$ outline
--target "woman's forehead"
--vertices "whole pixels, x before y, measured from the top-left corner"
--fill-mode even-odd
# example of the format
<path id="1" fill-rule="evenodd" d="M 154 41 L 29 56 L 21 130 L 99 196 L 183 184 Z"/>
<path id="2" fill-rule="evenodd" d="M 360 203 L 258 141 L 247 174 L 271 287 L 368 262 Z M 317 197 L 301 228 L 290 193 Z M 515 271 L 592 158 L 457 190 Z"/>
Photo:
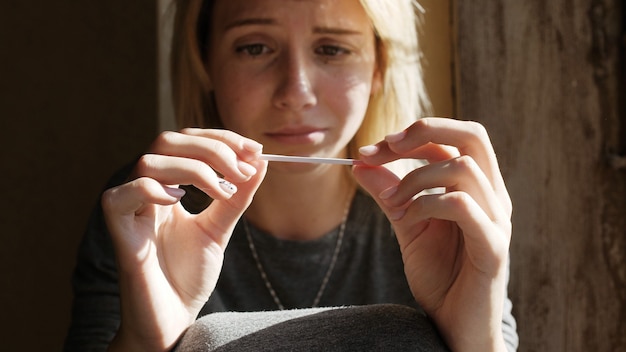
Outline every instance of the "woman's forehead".
<path id="1" fill-rule="evenodd" d="M 369 26 L 369 18 L 358 0 L 216 0 L 213 15 L 214 28 L 221 32 L 233 27 L 248 24 L 266 24 L 285 25 L 292 23 L 304 25 L 309 24 L 313 26 L 332 27 L 357 27 L 365 25 Z"/>

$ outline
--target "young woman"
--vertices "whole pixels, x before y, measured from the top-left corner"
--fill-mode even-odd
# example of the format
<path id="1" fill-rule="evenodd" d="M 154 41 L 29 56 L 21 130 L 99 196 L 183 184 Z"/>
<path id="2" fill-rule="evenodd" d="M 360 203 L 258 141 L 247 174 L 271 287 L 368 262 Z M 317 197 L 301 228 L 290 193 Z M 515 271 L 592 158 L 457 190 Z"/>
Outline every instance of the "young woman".
<path id="1" fill-rule="evenodd" d="M 392 303 L 410 307 L 425 316 L 453 351 L 500 351 L 516 347 L 516 337 L 506 292 L 511 205 L 488 135 L 478 123 L 438 118 L 421 118 L 427 105 L 421 79 L 412 0 L 203 0 L 178 0 L 173 51 L 174 96 L 181 132 L 163 132 L 127 173 L 123 173 L 104 194 L 82 245 L 75 280 L 76 293 L 73 324 L 65 348 L 85 348 L 81 340 L 109 345 L 110 350 L 171 350 L 199 316 L 222 311 L 262 311 L 314 307 L 363 306 Z M 302 156 L 361 159 L 355 167 L 262 161 L 262 153 Z M 385 165 L 400 158 L 403 165 L 417 165 L 416 160 L 428 160 L 428 164 L 400 174 Z M 198 194 L 210 197 L 206 204 L 198 204 Z"/>

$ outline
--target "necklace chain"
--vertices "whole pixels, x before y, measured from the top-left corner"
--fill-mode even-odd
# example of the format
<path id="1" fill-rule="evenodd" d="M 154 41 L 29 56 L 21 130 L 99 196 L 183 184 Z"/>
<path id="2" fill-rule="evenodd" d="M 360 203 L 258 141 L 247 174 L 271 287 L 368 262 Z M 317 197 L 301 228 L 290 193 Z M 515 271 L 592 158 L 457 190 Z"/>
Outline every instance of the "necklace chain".
<path id="1" fill-rule="evenodd" d="M 352 197 L 349 197 L 345 208 L 343 218 L 339 230 L 336 243 L 329 266 L 314 300 L 311 307 L 317 307 L 324 292 L 337 261 L 340 251 L 345 233 L 346 224 L 350 208 Z M 277 294 L 268 278 L 263 266 L 260 260 L 250 232 L 247 221 L 243 218 L 242 220 L 248 243 L 250 250 L 255 262 L 256 266 L 265 285 L 277 306 L 281 311 L 286 309 L 280 300 Z"/>

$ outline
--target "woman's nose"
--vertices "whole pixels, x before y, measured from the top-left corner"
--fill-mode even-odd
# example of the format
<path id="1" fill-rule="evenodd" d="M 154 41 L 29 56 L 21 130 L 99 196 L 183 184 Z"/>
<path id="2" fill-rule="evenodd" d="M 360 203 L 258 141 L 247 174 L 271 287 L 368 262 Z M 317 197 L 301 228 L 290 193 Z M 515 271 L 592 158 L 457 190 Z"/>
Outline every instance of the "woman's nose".
<path id="1" fill-rule="evenodd" d="M 292 55 L 284 57 L 279 68 L 280 76 L 279 82 L 273 97 L 275 106 L 281 109 L 288 109 L 296 111 L 300 110 L 304 110 L 317 105 L 317 98 L 314 89 L 314 67 L 312 63 L 307 62 L 306 58 L 301 55 Z"/>

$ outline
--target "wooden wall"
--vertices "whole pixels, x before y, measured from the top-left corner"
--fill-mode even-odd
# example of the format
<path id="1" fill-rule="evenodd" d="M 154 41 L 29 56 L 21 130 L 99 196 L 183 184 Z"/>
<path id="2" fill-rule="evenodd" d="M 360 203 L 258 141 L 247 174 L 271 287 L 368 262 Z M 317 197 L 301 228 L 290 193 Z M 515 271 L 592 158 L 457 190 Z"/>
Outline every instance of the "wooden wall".
<path id="1" fill-rule="evenodd" d="M 425 12 L 419 16 L 421 20 L 419 41 L 423 54 L 424 77 L 425 83 L 431 102 L 433 115 L 450 117 L 454 115 L 455 108 L 453 98 L 453 61 L 451 17 L 451 0 L 420 0 L 419 3 Z"/>
<path id="2" fill-rule="evenodd" d="M 482 121 L 490 132 L 514 203 L 511 292 L 521 340 L 520 351 L 626 351 L 626 172 L 610 165 L 609 155 L 626 153 L 626 122 L 619 92 L 624 88 L 623 64 L 623 2 L 616 0 L 525 0 L 461 1 L 455 1 L 454 14 L 456 40 L 457 106 L 460 118 Z"/>

